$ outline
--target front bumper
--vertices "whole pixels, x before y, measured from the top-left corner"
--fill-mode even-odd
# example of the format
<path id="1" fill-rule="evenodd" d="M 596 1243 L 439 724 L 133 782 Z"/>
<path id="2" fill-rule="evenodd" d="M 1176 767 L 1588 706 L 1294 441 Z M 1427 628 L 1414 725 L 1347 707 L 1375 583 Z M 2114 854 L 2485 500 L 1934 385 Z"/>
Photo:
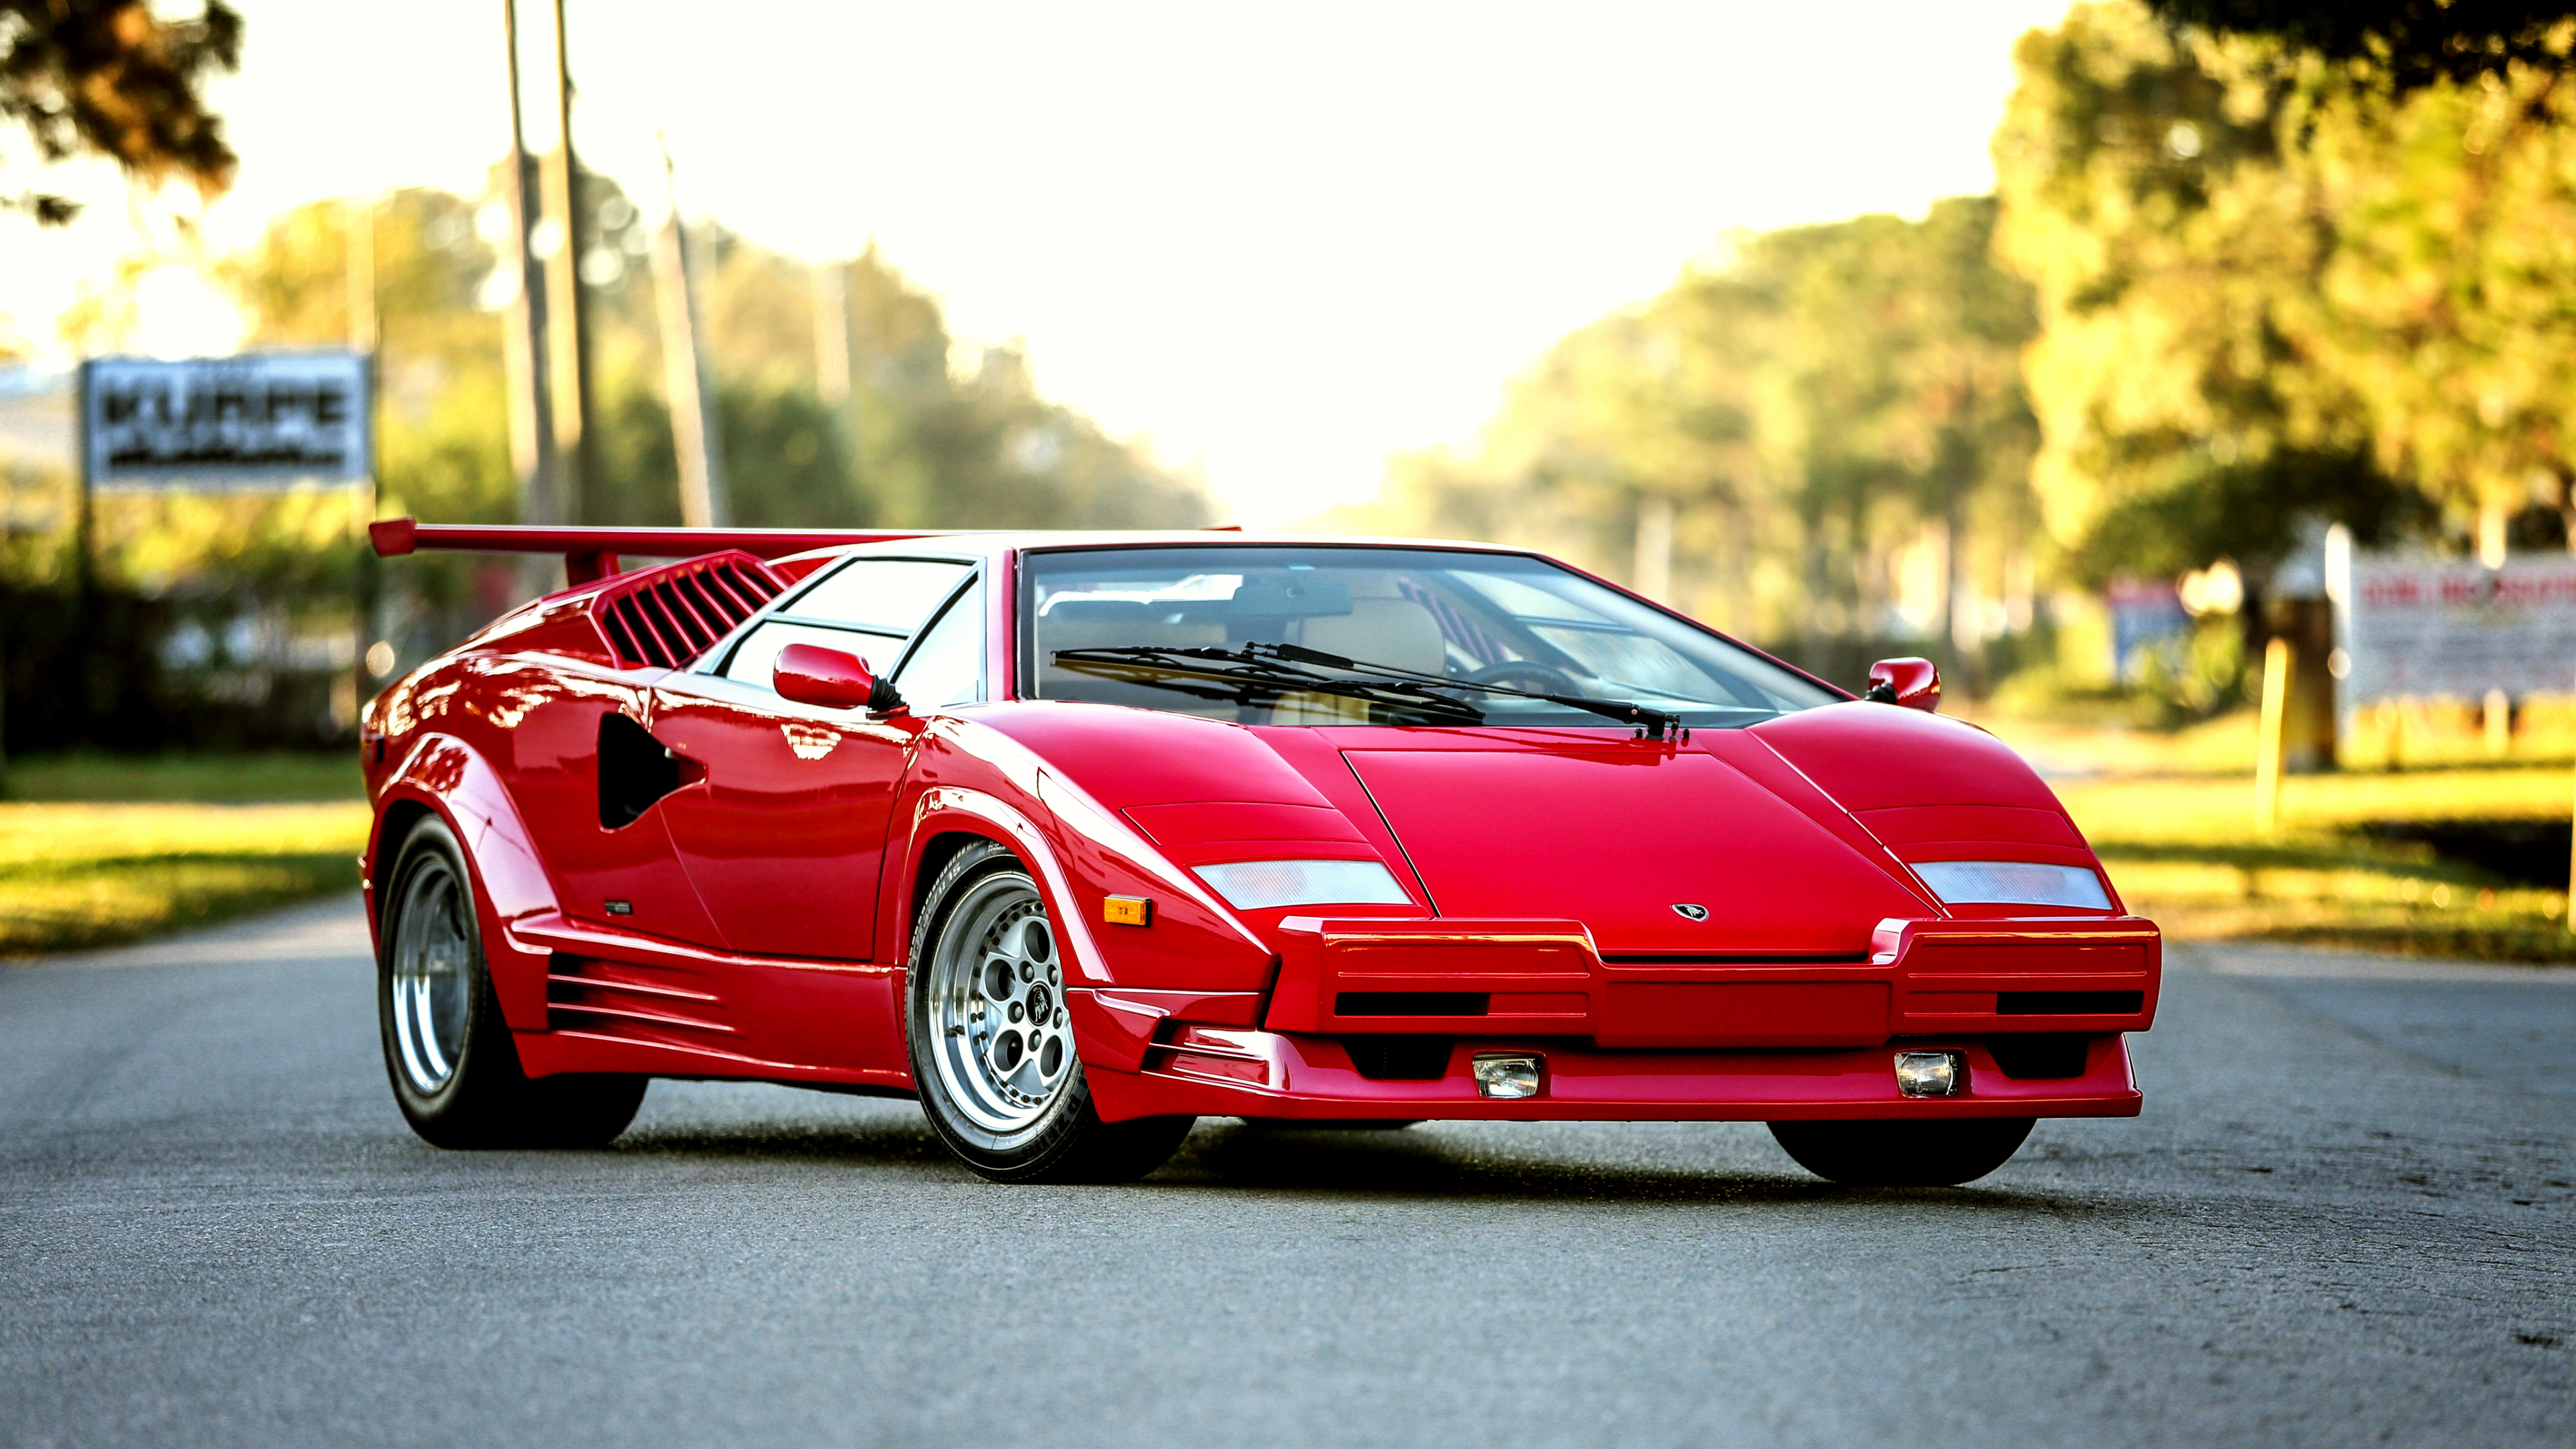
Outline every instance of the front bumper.
<path id="1" fill-rule="evenodd" d="M 2152 922 L 2128 916 L 1887 921 L 1875 928 L 1870 953 L 1846 958 L 1604 955 L 1581 922 L 1558 920 L 1284 920 L 1279 928 L 1281 966 L 1260 1025 L 1276 1032 L 1579 1035 L 1605 1047 L 1862 1046 L 1912 1034 L 2136 1031 L 2152 1025 L 2160 976 L 2160 934 Z"/>
<path id="2" fill-rule="evenodd" d="M 1098 1109 L 1109 1120 L 1169 1114 L 1334 1118 L 1789 1120 L 1803 1118 L 2136 1115 L 2141 1103 L 2122 1035 L 2151 1025 L 2160 981 L 2160 937 L 2153 923 L 2130 917 L 1883 921 L 1865 958 L 1604 957 L 1580 922 L 1290 919 L 1282 923 L 1279 976 L 1266 997 L 1095 989 L 1071 994 Z M 1897 1091 L 1892 1058 L 1897 1048 L 1961 1050 L 1970 1064 L 1968 1089 L 1948 1098 L 1907 1098 Z M 1494 1101 L 1477 1095 L 1469 1063 L 1483 1051 L 1542 1056 L 1545 1080 L 1538 1097 Z M 2052 1037 L 2055 1065 L 2034 1076 L 2027 1051 L 2010 1052 L 2022 1075 L 2005 1072 L 1997 1048 Z M 1411 1065 L 1390 1073 L 1380 1051 L 1400 1037 Z"/>
<path id="3" fill-rule="evenodd" d="M 2123 1036 L 2089 1037 L 2080 1076 L 2039 1080 L 2008 1078 L 1982 1041 L 1951 1037 L 1906 1039 L 1904 1049 L 1945 1048 L 1965 1052 L 1970 1068 L 1965 1092 L 1941 1099 L 1900 1096 L 1893 1070 L 1894 1048 L 1672 1052 L 1610 1051 L 1550 1038 L 1477 1038 L 1456 1041 L 1440 1078 L 1388 1081 L 1362 1076 L 1336 1039 L 1246 1030 L 1199 1031 L 1190 1038 L 1209 1047 L 1223 1041 L 1236 1051 L 1155 1049 L 1138 1073 L 1086 1067 L 1096 1109 L 1105 1120 L 1180 1114 L 1295 1119 L 1680 1120 L 2136 1116 L 2142 1101 Z M 1490 1051 L 1526 1052 L 1544 1059 L 1540 1095 L 1513 1101 L 1479 1097 L 1468 1066 L 1474 1054 Z"/>

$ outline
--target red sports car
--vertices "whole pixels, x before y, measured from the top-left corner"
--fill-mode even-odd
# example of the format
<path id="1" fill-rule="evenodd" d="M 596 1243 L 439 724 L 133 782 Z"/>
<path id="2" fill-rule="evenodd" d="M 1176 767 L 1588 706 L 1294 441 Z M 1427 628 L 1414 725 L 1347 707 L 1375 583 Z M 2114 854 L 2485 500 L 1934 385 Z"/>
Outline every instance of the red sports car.
<path id="1" fill-rule="evenodd" d="M 935 1131 L 972 1170 L 1001 1181 L 1134 1178 L 1164 1162 L 1197 1116 L 1390 1128 L 1430 1119 L 1761 1120 L 1806 1168 L 1843 1183 L 1960 1183 L 2000 1166 L 2041 1116 L 2134 1116 L 2141 1102 L 2122 1034 L 2150 1026 L 2161 968 L 2157 927 L 2130 915 L 2046 784 L 1990 734 L 1934 714 L 1940 683 L 1922 660 L 1887 661 L 1858 698 L 1612 585 L 1529 551 L 1467 544 L 1189 533 L 915 535 L 445 528 L 378 523 L 380 553 L 437 547 L 563 552 L 574 585 L 515 611 L 381 694 L 364 715 L 363 756 L 377 820 L 364 864 L 379 953 L 382 1038 L 395 1099 L 420 1136 L 446 1147 L 603 1144 L 627 1127 L 651 1077 L 746 1079 L 918 1099 Z M 621 572 L 618 554 L 686 561 Z"/>

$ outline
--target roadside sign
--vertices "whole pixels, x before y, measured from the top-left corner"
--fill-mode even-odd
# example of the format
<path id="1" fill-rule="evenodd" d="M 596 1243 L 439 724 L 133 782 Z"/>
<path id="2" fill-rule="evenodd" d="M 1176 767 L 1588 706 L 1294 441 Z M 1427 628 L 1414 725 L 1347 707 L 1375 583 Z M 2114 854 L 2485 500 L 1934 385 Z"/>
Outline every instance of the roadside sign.
<path id="1" fill-rule="evenodd" d="M 2410 696 L 2478 700 L 2497 690 L 2512 699 L 2563 692 L 2576 668 L 2576 555 L 2514 556 L 2494 570 L 2473 559 L 2355 553 L 2339 593 L 2342 693 L 2345 706 Z"/>
<path id="2" fill-rule="evenodd" d="M 374 469 L 370 361 L 366 353 L 318 351 L 179 360 L 104 357 L 83 364 L 80 409 L 84 478 L 94 490 L 247 491 L 366 483 Z"/>
<path id="3" fill-rule="evenodd" d="M 2149 653 L 2174 647 L 2190 636 L 2190 617 L 2172 580 L 2143 580 L 2125 576 L 2113 579 L 2105 593 L 2113 624 L 2112 664 L 2115 677 L 2130 683 L 2143 678 Z"/>

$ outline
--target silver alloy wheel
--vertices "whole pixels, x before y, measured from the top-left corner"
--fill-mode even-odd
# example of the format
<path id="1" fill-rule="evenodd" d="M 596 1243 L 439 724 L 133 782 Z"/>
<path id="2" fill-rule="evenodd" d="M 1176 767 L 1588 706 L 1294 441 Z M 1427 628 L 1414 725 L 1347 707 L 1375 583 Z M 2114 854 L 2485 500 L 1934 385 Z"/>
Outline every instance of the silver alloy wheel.
<path id="1" fill-rule="evenodd" d="M 412 1088 L 426 1097 L 444 1087 L 456 1071 L 467 1033 L 472 975 L 468 965 L 473 942 L 464 915 L 467 905 L 462 883 L 444 860 L 431 856 L 408 876 L 398 903 L 391 963 L 392 1015 L 400 1065 Z"/>
<path id="2" fill-rule="evenodd" d="M 925 1002 L 934 1063 L 948 1099 L 977 1126 L 1000 1135 L 1017 1134 L 1041 1120 L 1073 1076 L 1074 1054 L 1063 1002 L 1062 975 L 1054 932 L 1034 885 L 1023 875 L 1005 871 L 975 881 L 951 911 L 929 961 Z"/>

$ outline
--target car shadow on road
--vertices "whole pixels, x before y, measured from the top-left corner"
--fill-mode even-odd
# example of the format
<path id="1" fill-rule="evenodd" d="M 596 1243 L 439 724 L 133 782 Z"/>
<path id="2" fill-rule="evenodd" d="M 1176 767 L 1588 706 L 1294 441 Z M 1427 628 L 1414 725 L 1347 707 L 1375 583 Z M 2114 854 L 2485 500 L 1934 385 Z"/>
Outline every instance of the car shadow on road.
<path id="1" fill-rule="evenodd" d="M 2028 1212 L 2056 1217 L 2127 1217 L 2132 1209 L 2091 1195 L 1993 1187 L 1874 1189 L 1838 1186 L 1785 1167 L 1777 1176 L 1716 1163 L 1706 1170 L 1568 1160 L 1537 1153 L 1500 1153 L 1427 1134 L 1331 1130 L 1253 1129 L 1221 1118 L 1203 1121 L 1171 1163 L 1121 1192 L 1256 1193 L 1379 1202 L 1596 1203 L 1733 1206 L 1819 1206 L 1905 1203 L 1918 1207 Z M 675 1126 L 630 1132 L 609 1151 L 631 1161 L 686 1159 L 844 1167 L 971 1182 L 971 1175 L 917 1118 L 841 1124 L 746 1124 L 739 1128 Z"/>
<path id="2" fill-rule="evenodd" d="M 1776 1177 L 1721 1164 L 1704 1171 L 1633 1164 L 1608 1164 L 1493 1152 L 1406 1133 L 1252 1129 L 1226 1125 L 1196 1133 L 1175 1160 L 1139 1185 L 1146 1189 L 1256 1191 L 1387 1201 L 1565 1202 L 1751 1206 L 1909 1203 L 1915 1206 L 2039 1212 L 2052 1217 L 2128 1217 L 2131 1208 L 2088 1196 L 1992 1187 L 1886 1189 L 1845 1187 L 1807 1176 L 1791 1167 Z"/>
<path id="3" fill-rule="evenodd" d="M 922 1123 L 868 1122 L 829 1125 L 747 1123 L 740 1127 L 676 1126 L 630 1131 L 605 1150 L 630 1159 L 686 1158 L 838 1164 L 898 1169 L 931 1169 L 943 1174 L 966 1171 Z"/>

